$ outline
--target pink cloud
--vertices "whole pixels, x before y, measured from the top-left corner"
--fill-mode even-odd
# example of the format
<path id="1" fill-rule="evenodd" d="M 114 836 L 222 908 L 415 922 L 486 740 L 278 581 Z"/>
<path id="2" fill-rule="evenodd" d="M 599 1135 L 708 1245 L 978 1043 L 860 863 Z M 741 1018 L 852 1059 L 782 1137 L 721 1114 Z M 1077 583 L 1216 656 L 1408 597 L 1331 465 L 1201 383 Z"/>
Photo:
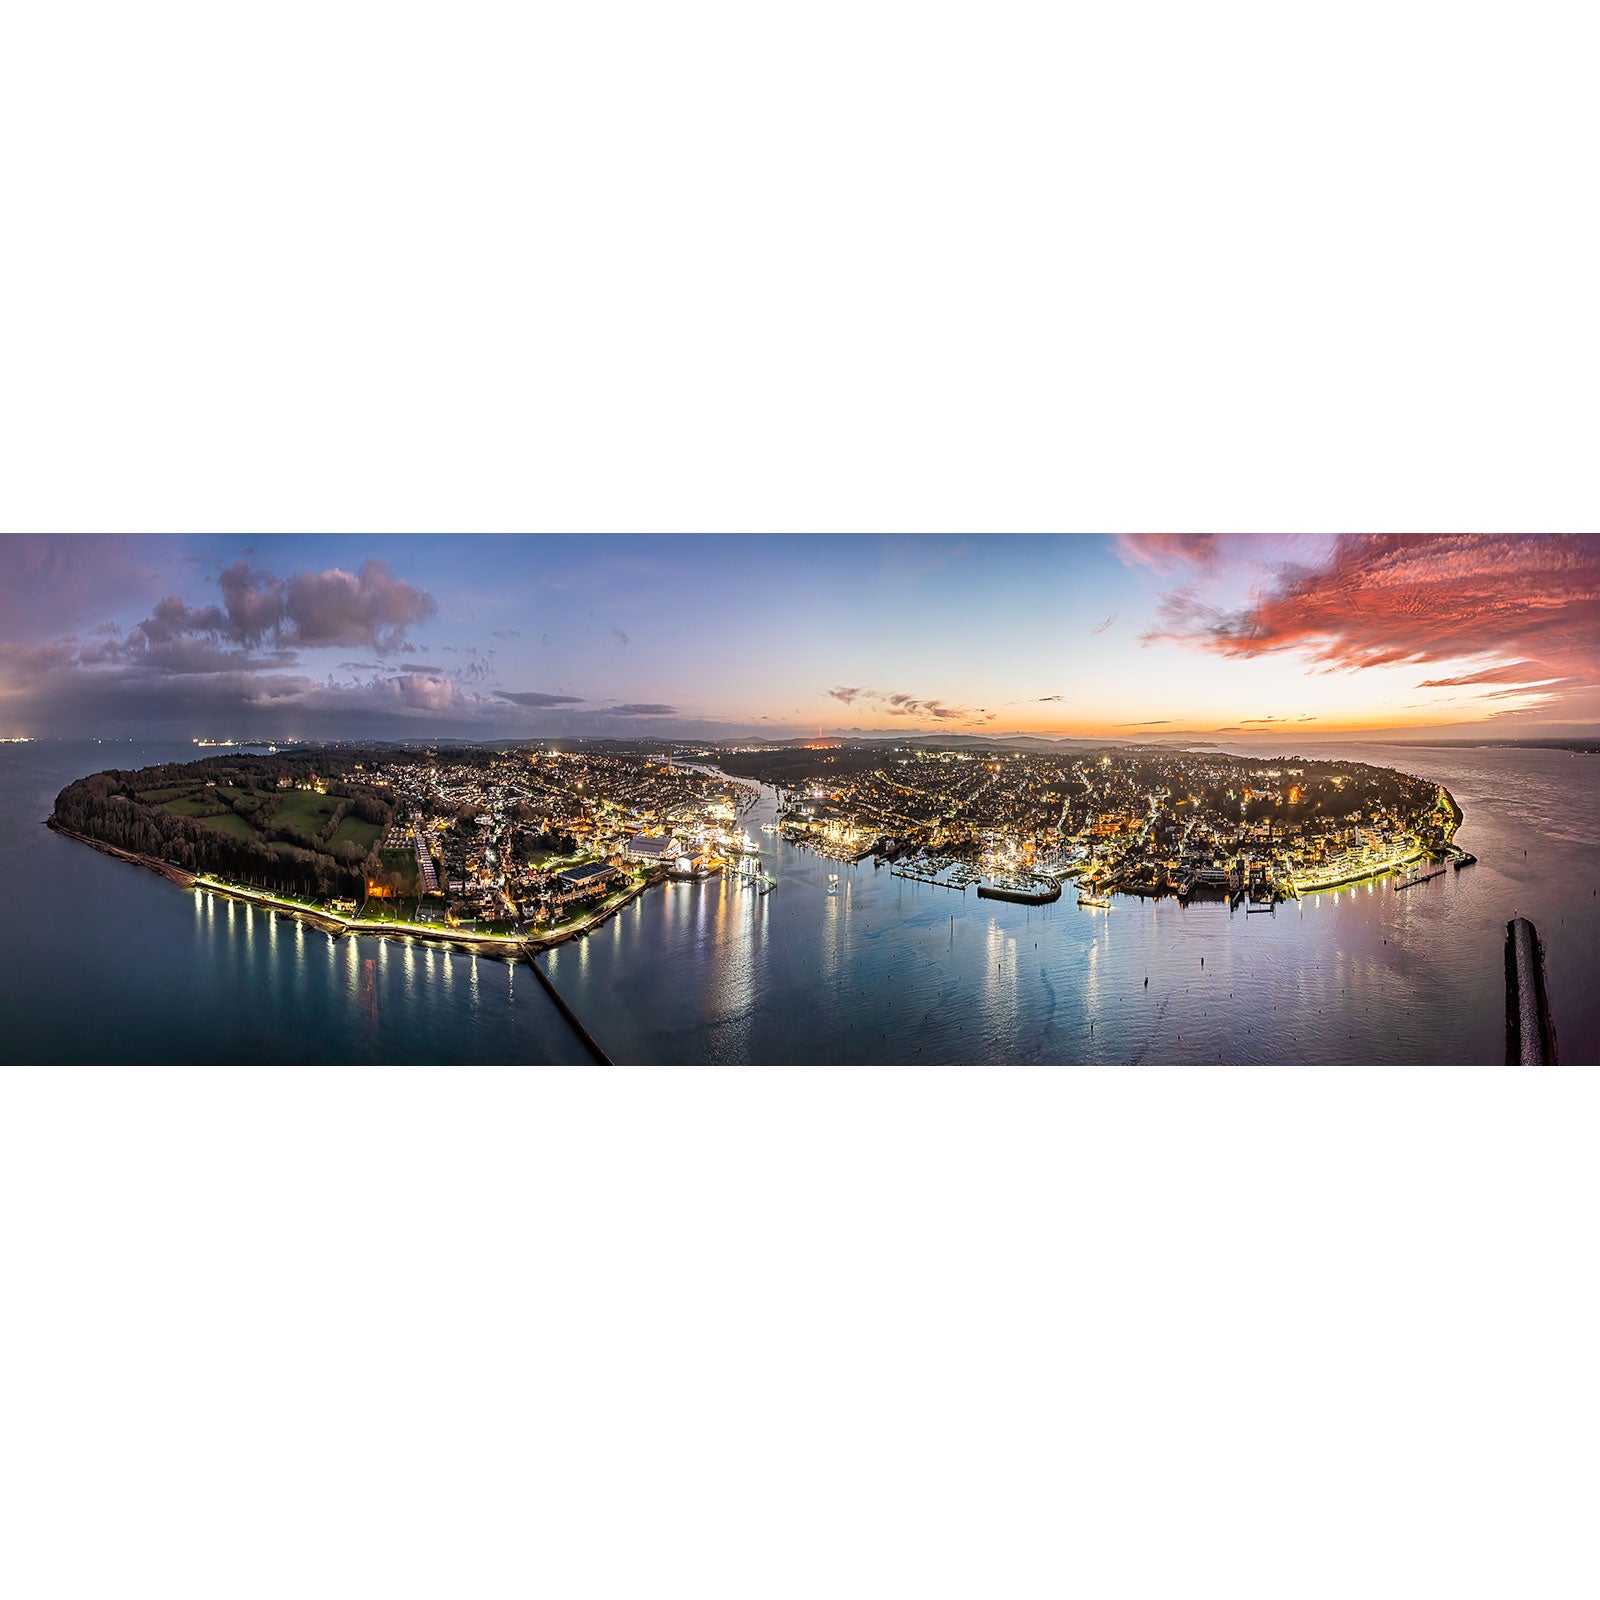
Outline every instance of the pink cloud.
<path id="1" fill-rule="evenodd" d="M 1338 539 L 1330 562 L 1320 568 L 1277 566 L 1242 607 L 1231 609 L 1203 596 L 1193 582 L 1164 595 L 1146 641 L 1167 639 L 1238 658 L 1295 650 L 1329 670 L 1341 671 L 1401 663 L 1488 658 L 1483 669 L 1424 682 L 1429 687 L 1505 684 L 1580 687 L 1600 676 L 1600 535 L 1350 535 Z"/>
<path id="2" fill-rule="evenodd" d="M 1175 571 L 1185 566 L 1214 568 L 1222 559 L 1222 535 L 1211 533 L 1131 533 L 1117 535 L 1115 548 L 1118 555 L 1127 565 L 1144 565 L 1162 573 Z"/>

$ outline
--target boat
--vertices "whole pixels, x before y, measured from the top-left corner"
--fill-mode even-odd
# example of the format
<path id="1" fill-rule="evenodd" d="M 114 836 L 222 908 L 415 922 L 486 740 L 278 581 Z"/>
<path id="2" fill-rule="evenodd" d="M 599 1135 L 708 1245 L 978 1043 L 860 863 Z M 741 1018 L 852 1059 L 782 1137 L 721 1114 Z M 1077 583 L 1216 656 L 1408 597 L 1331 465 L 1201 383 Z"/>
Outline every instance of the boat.
<path id="1" fill-rule="evenodd" d="M 1078 899 L 1078 905 L 1109 910 L 1112 904 L 1109 896 L 1096 895 L 1092 893 L 1080 892 Z"/>

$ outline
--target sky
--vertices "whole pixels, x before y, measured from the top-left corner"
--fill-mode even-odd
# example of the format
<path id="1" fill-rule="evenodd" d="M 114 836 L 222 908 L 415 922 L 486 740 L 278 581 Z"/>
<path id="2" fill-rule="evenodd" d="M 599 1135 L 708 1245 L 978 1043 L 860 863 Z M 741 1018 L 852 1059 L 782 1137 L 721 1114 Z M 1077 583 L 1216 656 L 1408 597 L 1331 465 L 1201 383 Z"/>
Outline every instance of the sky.
<path id="1" fill-rule="evenodd" d="M 1600 727 L 1600 535 L 1150 534 L 1100 535 L 280 535 L 12 535 L 0 540 L 0 736 L 258 739 L 611 736 L 693 738 L 903 732 L 1309 743 L 1332 736 L 1571 737 Z"/>

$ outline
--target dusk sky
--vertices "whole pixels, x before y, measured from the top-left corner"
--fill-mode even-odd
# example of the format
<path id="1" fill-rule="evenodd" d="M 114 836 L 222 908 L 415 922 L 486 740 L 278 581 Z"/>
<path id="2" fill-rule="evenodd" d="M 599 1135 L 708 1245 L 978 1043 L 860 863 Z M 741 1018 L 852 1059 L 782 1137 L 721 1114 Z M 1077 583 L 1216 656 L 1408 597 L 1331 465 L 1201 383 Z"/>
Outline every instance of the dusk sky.
<path id="1" fill-rule="evenodd" d="M 1179 535 L 1043 536 L 172 536 L 22 535 L 0 542 L 0 736 L 373 737 L 702 736 L 900 730 L 1094 736 L 1301 740 L 1360 733 L 1526 736 L 1584 732 L 1600 721 L 1600 535 Z"/>

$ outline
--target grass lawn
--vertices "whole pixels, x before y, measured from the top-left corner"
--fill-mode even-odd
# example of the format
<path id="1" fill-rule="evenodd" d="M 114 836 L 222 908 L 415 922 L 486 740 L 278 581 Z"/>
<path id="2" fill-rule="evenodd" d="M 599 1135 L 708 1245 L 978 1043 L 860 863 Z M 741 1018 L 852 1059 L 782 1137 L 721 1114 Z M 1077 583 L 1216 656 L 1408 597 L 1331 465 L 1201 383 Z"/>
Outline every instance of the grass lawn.
<path id="1" fill-rule="evenodd" d="M 358 916 L 364 920 L 391 922 L 409 922 L 415 920 L 416 912 L 420 902 L 414 897 L 398 896 L 393 898 L 368 896 L 359 909 Z"/>
<path id="2" fill-rule="evenodd" d="M 188 796 L 194 792 L 196 786 L 192 784 L 138 791 L 138 796 L 141 801 L 149 804 L 162 805 L 171 800 Z"/>

